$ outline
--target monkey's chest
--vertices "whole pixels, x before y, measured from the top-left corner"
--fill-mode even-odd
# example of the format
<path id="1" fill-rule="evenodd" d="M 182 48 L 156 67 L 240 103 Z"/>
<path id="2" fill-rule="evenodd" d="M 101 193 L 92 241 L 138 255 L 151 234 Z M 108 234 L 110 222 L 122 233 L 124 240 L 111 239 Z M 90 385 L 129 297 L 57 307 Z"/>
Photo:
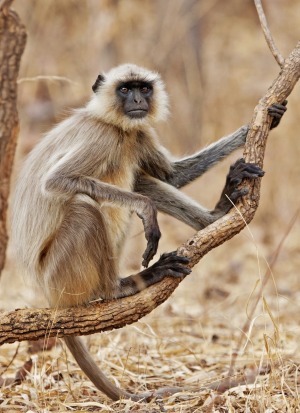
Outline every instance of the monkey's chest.
<path id="1" fill-rule="evenodd" d="M 115 164 L 109 165 L 105 172 L 101 174 L 100 179 L 101 181 L 112 185 L 122 190 L 128 191 L 132 191 L 134 183 L 134 179 L 137 167 L 134 162 L 132 165 L 129 164 L 125 166 L 121 164 L 122 165 Z"/>
<path id="2" fill-rule="evenodd" d="M 128 227 L 132 213 L 127 207 L 121 207 L 115 206 L 107 203 L 103 203 L 101 207 L 101 211 L 105 218 L 107 225 L 107 230 L 111 239 L 112 244 L 115 249 L 116 246 L 116 253 L 118 254 L 120 249 L 122 246 Z"/>
<path id="3" fill-rule="evenodd" d="M 122 191 L 132 192 L 133 188 L 136 169 L 133 165 L 128 165 L 132 167 L 124 168 L 116 168 L 101 179 L 104 182 L 113 185 L 113 188 L 120 191 L 115 200 L 113 200 L 113 195 L 111 201 L 100 202 L 100 209 L 106 221 L 106 225 L 107 231 L 111 239 L 112 246 L 114 250 L 115 255 L 119 256 L 123 245 L 130 220 L 132 214 L 128 204 L 127 206 L 125 193 L 124 196 L 124 202 L 122 202 Z"/>

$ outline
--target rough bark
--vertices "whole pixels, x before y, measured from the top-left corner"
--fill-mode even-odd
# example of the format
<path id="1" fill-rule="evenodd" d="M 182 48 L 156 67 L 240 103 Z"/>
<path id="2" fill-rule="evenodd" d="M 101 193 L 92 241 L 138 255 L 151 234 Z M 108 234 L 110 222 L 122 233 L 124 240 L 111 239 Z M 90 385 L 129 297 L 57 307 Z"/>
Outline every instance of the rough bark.
<path id="1" fill-rule="evenodd" d="M 95 304 L 85 307 L 55 310 L 47 309 L 24 309 L 2 314 L 0 322 L 0 343 L 38 339 L 45 336 L 84 335 L 119 328 L 136 321 L 150 312 L 168 298 L 178 285 L 179 281 L 173 278 L 167 278 L 134 296 L 108 302 Z M 267 109 L 272 103 L 281 102 L 286 99 L 293 89 L 300 76 L 300 41 L 297 46 L 286 60 L 280 73 L 267 92 L 255 109 L 245 147 L 244 154 L 246 161 L 258 163 L 262 167 L 267 137 L 271 120 L 267 114 Z M 190 258 L 190 266 L 192 267 L 208 252 L 232 237 L 239 232 L 252 220 L 259 203 L 260 179 L 253 183 L 243 183 L 249 187 L 249 194 L 229 214 L 198 233 L 179 248 L 178 252 Z"/>
<path id="2" fill-rule="evenodd" d="M 17 15 L 9 7 L 13 0 L 0 0 L 0 103 L 0 201 L 0 274 L 4 266 L 7 241 L 8 239 L 6 227 L 6 220 L 10 181 L 11 174 L 17 139 L 18 131 L 17 94 L 17 79 L 19 71 L 21 57 L 25 47 L 26 39 L 26 35 L 25 28 Z"/>

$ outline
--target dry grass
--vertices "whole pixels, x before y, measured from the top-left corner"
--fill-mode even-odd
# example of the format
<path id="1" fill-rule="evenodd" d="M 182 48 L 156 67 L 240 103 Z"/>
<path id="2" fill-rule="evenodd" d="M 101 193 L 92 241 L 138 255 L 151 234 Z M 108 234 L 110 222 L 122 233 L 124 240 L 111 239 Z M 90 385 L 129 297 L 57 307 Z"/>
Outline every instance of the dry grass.
<path id="1" fill-rule="evenodd" d="M 185 280 L 166 303 L 135 325 L 116 331 L 91 337 L 87 341 L 97 361 L 117 383 L 133 391 L 176 385 L 189 389 L 158 402 L 139 404 L 128 401 L 113 403 L 97 392 L 60 344 L 51 350 L 29 355 L 26 344 L 1 346 L 0 373 L 4 378 L 13 377 L 31 356 L 33 363 L 31 370 L 20 384 L 0 389 L 0 412 L 116 411 L 165 412 L 299 412 L 300 318 L 299 270 L 300 266 L 300 221 L 299 216 L 282 247 L 246 335 L 241 331 L 277 245 L 286 233 L 288 224 L 300 204 L 299 177 L 300 170 L 299 115 L 299 84 L 289 100 L 289 110 L 279 128 L 272 133 L 267 147 L 260 207 L 250 227 L 203 259 L 190 277 Z M 90 94 L 92 83 L 98 72 L 127 60 L 159 70 L 166 81 L 171 100 L 172 117 L 167 125 L 158 125 L 163 143 L 176 155 L 189 153 L 246 123 L 251 117 L 253 107 L 277 74 L 278 68 L 267 48 L 251 1 L 191 0 L 127 0 L 117 2 L 110 0 L 38 0 L 15 0 L 15 5 L 28 29 L 29 37 L 20 75 L 19 93 L 21 128 L 18 161 L 53 122 L 61 118 L 64 107 L 82 105 Z M 267 3 L 266 11 L 273 35 L 282 54 L 286 55 L 299 39 L 300 3 L 296 0 L 275 0 Z M 29 305 L 44 305 L 43 301 L 34 300 L 31 289 L 14 269 L 13 261 L 10 255 L 7 266 L 1 280 L 1 307 L 6 309 Z M 186 192 L 205 205 L 212 206 L 219 195 L 230 159 L 187 188 Z M 159 251 L 172 250 L 192 234 L 192 230 L 166 216 L 160 216 L 163 236 Z M 124 260 L 124 267 L 130 274 L 139 268 L 144 242 L 140 223 L 136 219 Z M 234 372 L 235 386 L 221 393 L 204 387 L 227 375 L 241 335 L 246 336 L 237 358 Z M 240 155 L 233 154 L 231 161 Z"/>

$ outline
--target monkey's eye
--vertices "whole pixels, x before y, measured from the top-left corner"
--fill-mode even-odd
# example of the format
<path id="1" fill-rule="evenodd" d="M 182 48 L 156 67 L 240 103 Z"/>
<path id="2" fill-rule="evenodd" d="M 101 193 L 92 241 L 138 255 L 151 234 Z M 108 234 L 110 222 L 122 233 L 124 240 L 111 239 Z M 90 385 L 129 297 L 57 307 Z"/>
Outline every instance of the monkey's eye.
<path id="1" fill-rule="evenodd" d="M 122 94 L 127 94 L 129 91 L 130 90 L 126 87 L 122 87 L 119 89 Z"/>
<path id="2" fill-rule="evenodd" d="M 141 87 L 140 91 L 142 92 L 140 93 L 146 94 L 150 92 L 152 90 L 151 87 L 147 86 L 142 86 L 144 87 Z"/>

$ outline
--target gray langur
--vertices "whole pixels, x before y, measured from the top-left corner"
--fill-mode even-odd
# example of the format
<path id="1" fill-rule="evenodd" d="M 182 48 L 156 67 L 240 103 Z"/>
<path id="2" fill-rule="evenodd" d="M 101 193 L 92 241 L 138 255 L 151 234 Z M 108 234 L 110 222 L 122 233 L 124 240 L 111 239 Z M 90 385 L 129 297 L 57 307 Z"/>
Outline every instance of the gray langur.
<path id="1" fill-rule="evenodd" d="M 174 217 L 199 230 L 226 214 L 232 206 L 246 192 L 237 188 L 244 178 L 255 178 L 263 176 L 263 172 L 258 166 L 239 160 L 231 167 L 219 200 L 213 210 L 206 209 L 180 192 L 180 188 L 192 181 L 236 149 L 243 146 L 249 126 L 244 126 L 194 155 L 178 161 L 171 160 L 166 151 L 159 143 L 153 124 L 165 118 L 168 112 L 168 101 L 164 86 L 158 74 L 132 64 L 125 64 L 112 69 L 108 73 L 99 75 L 93 87 L 94 95 L 85 107 L 75 110 L 71 116 L 60 123 L 49 132 L 32 151 L 25 162 L 17 182 L 12 207 L 12 243 L 15 255 L 29 275 L 43 292 L 51 307 L 70 307 L 84 304 L 96 299 L 111 299 L 132 295 L 168 276 L 183 277 L 190 272 L 187 258 L 179 256 L 174 252 L 163 254 L 153 266 L 147 267 L 157 251 L 160 234 L 157 218 L 157 209 Z M 119 279 L 119 260 L 125 240 L 130 216 L 134 212 L 142 219 L 147 243 L 142 262 L 145 269 L 137 274 Z M 97 366 L 79 337 L 64 337 L 65 342 L 81 368 L 98 389 L 114 400 L 129 397 L 137 401 L 145 396 L 131 394 L 113 385 Z M 284 105 L 273 105 L 269 111 L 275 127 L 286 109 Z"/>

